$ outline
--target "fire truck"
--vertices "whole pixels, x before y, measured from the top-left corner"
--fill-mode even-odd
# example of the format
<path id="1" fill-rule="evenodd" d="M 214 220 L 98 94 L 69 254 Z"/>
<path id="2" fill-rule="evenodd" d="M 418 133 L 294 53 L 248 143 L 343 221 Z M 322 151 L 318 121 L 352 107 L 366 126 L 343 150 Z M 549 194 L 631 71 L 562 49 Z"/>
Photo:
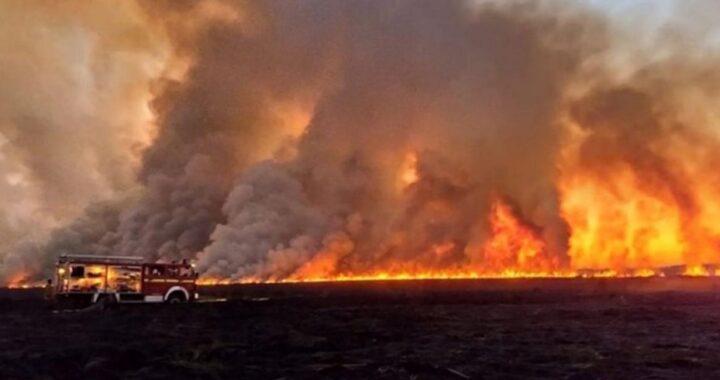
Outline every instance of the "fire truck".
<path id="1" fill-rule="evenodd" d="M 197 274 L 192 263 L 186 261 L 166 263 L 147 263 L 142 257 L 83 255 L 60 255 L 56 267 L 56 298 L 61 305 L 78 306 L 101 302 L 108 303 L 176 303 L 191 302 L 197 299 L 196 286 Z"/>

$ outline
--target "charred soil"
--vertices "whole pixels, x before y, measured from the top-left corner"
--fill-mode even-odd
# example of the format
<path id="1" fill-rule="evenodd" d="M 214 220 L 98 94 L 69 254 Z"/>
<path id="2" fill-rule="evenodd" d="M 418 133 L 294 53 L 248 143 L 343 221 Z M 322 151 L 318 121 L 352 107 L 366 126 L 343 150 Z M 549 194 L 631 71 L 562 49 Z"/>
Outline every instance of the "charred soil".
<path id="1" fill-rule="evenodd" d="M 7 379 L 345 379 L 649 379 L 720 378 L 720 296 L 717 279 L 663 279 L 629 280 L 600 280 L 423 281 L 413 282 L 250 285 L 203 288 L 203 296 L 226 298 L 227 302 L 168 305 L 117 305 L 100 311 L 54 313 L 42 302 L 39 290 L 0 290 L 0 378 Z"/>

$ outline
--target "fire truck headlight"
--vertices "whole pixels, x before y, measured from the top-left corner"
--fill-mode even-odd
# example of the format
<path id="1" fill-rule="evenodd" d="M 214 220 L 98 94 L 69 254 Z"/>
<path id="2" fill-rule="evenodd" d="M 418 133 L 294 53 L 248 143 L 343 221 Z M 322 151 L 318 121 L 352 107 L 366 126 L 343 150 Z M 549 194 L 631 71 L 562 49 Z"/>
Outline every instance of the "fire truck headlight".
<path id="1" fill-rule="evenodd" d="M 66 271 L 65 272 L 65 268 L 60 268 L 58 269 L 58 273 L 61 277 L 62 276 L 64 275 Z"/>

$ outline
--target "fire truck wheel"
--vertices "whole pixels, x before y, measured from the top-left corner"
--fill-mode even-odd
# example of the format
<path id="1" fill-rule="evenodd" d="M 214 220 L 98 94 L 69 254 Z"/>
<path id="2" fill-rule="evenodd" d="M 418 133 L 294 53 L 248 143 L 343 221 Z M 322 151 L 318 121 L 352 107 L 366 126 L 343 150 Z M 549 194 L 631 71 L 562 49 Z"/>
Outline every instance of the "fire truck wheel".
<path id="1" fill-rule="evenodd" d="M 114 295 L 110 294 L 106 295 L 102 295 L 97 299 L 96 304 L 99 304 L 103 306 L 103 307 L 107 307 L 117 302 L 117 300 Z"/>
<path id="2" fill-rule="evenodd" d="M 168 297 L 166 302 L 174 304 L 187 302 L 187 300 L 185 296 L 182 292 L 178 291 L 173 291 Z"/>

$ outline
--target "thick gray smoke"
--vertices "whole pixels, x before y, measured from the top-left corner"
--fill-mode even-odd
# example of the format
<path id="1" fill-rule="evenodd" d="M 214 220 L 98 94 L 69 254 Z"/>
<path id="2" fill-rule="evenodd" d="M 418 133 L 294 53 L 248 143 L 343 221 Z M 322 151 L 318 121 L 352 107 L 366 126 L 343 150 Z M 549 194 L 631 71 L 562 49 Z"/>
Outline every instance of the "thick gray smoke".
<path id="1" fill-rule="evenodd" d="M 559 266 L 566 263 L 567 228 L 559 215 L 557 196 L 553 184 L 555 156 L 561 131 L 555 119 L 564 88 L 578 61 L 579 49 L 571 37 L 584 34 L 580 24 L 536 17 L 531 6 L 518 6 L 510 10 L 485 7 L 472 11 L 466 2 L 415 2 L 339 2 L 320 6 L 315 2 L 267 2 L 269 13 L 307 47 L 317 46 L 319 35 L 332 42 L 332 65 L 312 51 L 307 52 L 319 65 L 338 67 L 336 86 L 319 98 L 314 117 L 297 146 L 297 156 L 287 162 L 261 163 L 243 175 L 223 207 L 229 221 L 216 229 L 209 247 L 200 255 L 200 267 L 211 276 L 230 279 L 286 277 L 297 271 L 323 275 L 367 272 L 380 269 L 406 270 L 463 268 L 472 263 L 482 269 L 482 245 L 487 231 L 486 216 L 495 195 L 512 199 L 522 218 L 544 232 L 550 255 Z M 416 155 L 418 181 L 398 189 L 398 178 L 407 155 Z M 348 244 L 334 244 L 342 252 L 328 253 L 327 240 L 348 239 Z M 253 38 L 289 38 L 283 34 L 253 36 Z M 439 245 L 452 246 L 440 255 L 436 252 Z M 321 260 L 321 268 L 306 268 Z"/>
<path id="2" fill-rule="evenodd" d="M 285 116 L 294 110 L 310 106 L 324 84 L 322 58 L 327 55 L 322 42 L 307 45 L 288 31 L 275 30 L 286 26 L 258 20 L 260 30 L 252 31 L 240 19 L 247 12 L 258 12 L 241 4 L 200 3 L 185 8 L 171 1 L 143 3 L 149 13 L 167 23 L 174 33 L 176 49 L 190 58 L 190 69 L 182 81 L 164 84 L 163 92 L 153 103 L 161 126 L 157 140 L 145 153 L 140 178 L 147 190 L 143 198 L 120 216 L 117 244 L 113 251 L 153 258 L 173 259 L 193 257 L 207 245 L 210 232 L 226 218 L 220 211 L 235 178 L 248 164 L 269 156 L 294 134 Z M 206 22 L 186 24 L 181 20 L 186 17 L 207 17 Z M 273 17 L 258 13 L 252 17 Z"/>

